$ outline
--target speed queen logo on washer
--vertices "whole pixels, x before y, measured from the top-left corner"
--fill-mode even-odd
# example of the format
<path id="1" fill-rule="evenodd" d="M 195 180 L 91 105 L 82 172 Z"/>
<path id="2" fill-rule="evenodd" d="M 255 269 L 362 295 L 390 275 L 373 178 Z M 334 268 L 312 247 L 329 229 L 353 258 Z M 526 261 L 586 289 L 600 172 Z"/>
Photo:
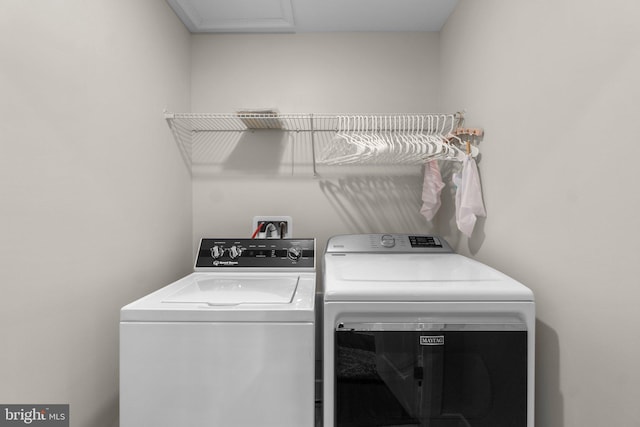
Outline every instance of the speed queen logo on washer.
<path id="1" fill-rule="evenodd" d="M 440 346 L 445 344 L 444 336 L 420 336 L 420 345 L 425 346 Z"/>

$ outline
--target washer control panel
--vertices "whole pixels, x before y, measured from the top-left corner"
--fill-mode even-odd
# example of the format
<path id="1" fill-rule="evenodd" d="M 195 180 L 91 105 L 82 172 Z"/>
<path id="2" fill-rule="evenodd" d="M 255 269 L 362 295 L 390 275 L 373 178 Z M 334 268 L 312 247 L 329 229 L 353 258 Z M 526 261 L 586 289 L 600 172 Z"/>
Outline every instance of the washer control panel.
<path id="1" fill-rule="evenodd" d="M 315 239 L 264 239 L 202 238 L 196 261 L 195 268 L 227 268 L 231 267 L 266 268 L 315 268 Z"/>
<path id="2" fill-rule="evenodd" d="M 341 235 L 332 237 L 327 244 L 326 252 L 329 253 L 453 253 L 453 251 L 446 241 L 442 237 L 427 235 L 391 234 L 362 234 L 358 235 Z"/>

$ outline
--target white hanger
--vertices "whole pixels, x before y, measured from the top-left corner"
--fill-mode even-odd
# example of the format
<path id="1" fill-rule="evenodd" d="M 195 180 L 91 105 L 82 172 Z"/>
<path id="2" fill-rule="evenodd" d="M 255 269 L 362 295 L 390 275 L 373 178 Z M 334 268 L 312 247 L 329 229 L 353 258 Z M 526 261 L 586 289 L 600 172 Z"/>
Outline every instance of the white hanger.
<path id="1" fill-rule="evenodd" d="M 458 136 L 458 130 L 454 130 L 456 123 L 456 115 L 436 114 L 434 115 L 376 115 L 338 116 L 338 123 L 336 137 L 345 141 L 349 146 L 340 145 L 336 148 L 330 147 L 326 163 L 334 165 L 355 163 L 365 161 L 400 163 L 419 163 L 426 160 L 439 159 L 462 161 L 467 157 L 466 149 L 467 143 Z M 480 151 L 474 144 L 469 144 L 469 154 L 475 158 Z"/>

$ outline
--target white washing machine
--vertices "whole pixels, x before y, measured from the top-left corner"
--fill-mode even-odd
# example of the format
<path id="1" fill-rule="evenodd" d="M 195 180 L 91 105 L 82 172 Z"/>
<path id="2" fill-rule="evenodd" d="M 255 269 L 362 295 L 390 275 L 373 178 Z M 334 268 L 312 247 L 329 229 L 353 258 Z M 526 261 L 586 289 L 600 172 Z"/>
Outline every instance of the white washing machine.
<path id="1" fill-rule="evenodd" d="M 493 427 L 534 427 L 534 353 L 535 308 L 532 291 L 511 278 L 481 263 L 454 253 L 445 240 L 434 236 L 384 235 L 338 235 L 328 241 L 324 259 L 324 295 L 323 348 L 324 370 L 323 415 L 325 427 L 368 426 Z"/>
<path id="2" fill-rule="evenodd" d="M 246 426 L 301 427 L 314 425 L 315 403 L 314 389 L 315 375 L 315 241 L 311 239 L 254 240 L 246 239 L 202 239 L 193 273 L 122 308 L 120 322 L 120 427 L 242 427 Z"/>

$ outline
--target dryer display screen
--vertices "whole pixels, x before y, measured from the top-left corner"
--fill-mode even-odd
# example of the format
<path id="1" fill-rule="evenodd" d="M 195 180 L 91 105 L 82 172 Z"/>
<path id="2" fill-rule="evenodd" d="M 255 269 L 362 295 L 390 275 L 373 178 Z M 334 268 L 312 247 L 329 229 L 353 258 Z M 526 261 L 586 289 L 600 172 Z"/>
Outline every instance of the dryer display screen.
<path id="1" fill-rule="evenodd" d="M 409 236 L 410 243 L 412 248 L 442 248 L 442 244 L 441 244 L 439 239 L 435 237 L 431 236 Z"/>

